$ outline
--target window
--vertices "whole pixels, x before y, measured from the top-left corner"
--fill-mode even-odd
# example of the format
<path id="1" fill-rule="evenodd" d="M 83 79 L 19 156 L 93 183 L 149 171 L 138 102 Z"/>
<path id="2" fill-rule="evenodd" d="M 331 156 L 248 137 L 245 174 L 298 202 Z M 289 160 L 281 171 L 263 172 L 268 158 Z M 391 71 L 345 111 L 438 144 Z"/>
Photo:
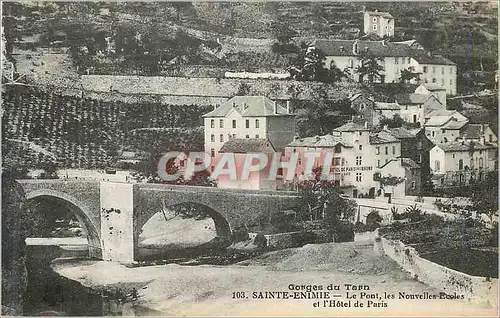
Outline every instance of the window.
<path id="1" fill-rule="evenodd" d="M 236 134 L 233 134 L 232 137 L 235 138 L 236 138 Z"/>
<path id="2" fill-rule="evenodd" d="M 357 156 L 356 159 L 356 165 L 362 165 L 362 156 Z"/>
<path id="3" fill-rule="evenodd" d="M 334 152 L 337 153 L 341 153 L 342 147 L 341 145 L 336 145 L 334 149 Z"/>
<path id="4" fill-rule="evenodd" d="M 427 66 L 423 66 L 423 72 L 426 73 L 427 73 Z"/>
<path id="5" fill-rule="evenodd" d="M 333 166 L 340 166 L 341 164 L 341 158 L 336 157 L 338 158 L 333 158 Z"/>
<path id="6" fill-rule="evenodd" d="M 354 60 L 350 59 L 348 61 L 349 68 L 353 68 L 353 61 Z"/>
<path id="7" fill-rule="evenodd" d="M 380 160 L 377 160 L 377 167 L 380 167 Z"/>
<path id="8" fill-rule="evenodd" d="M 245 127 L 247 128 L 251 128 L 248 126 L 250 126 L 249 121 L 250 123 L 249 119 L 246 119 L 245 123 Z"/>
<path id="9" fill-rule="evenodd" d="M 412 181 L 411 186 L 412 189 L 415 189 L 416 185 L 415 181 Z"/>
<path id="10" fill-rule="evenodd" d="M 228 140 L 232 139 L 232 135 L 230 134 L 228 134 Z"/>
<path id="11" fill-rule="evenodd" d="M 376 31 L 377 29 L 377 24 L 374 24 L 373 26 L 373 30 Z"/>
<path id="12" fill-rule="evenodd" d="M 248 133 L 245 138 L 247 138 L 248 140 L 249 136 Z"/>
<path id="13" fill-rule="evenodd" d="M 444 69 L 445 71 L 444 67 L 441 67 L 441 74 L 444 75 Z"/>
<path id="14" fill-rule="evenodd" d="M 223 142 L 224 140 L 223 134 L 220 134 L 220 142 Z"/>
<path id="15" fill-rule="evenodd" d="M 432 137 L 435 137 L 435 133 L 436 132 L 432 131 Z"/>
<path id="16" fill-rule="evenodd" d="M 458 163 L 459 169 L 459 170 L 463 170 L 463 161 L 461 158 Z"/>
<path id="17" fill-rule="evenodd" d="M 432 78 L 432 83 L 436 83 L 436 78 Z"/>
<path id="18" fill-rule="evenodd" d="M 220 128 L 224 128 L 224 123 L 223 119 L 220 119 L 219 122 L 219 126 Z"/>
<path id="19" fill-rule="evenodd" d="M 396 152 L 396 147 L 394 146 L 392 146 L 392 154 L 395 154 Z"/>
<path id="20" fill-rule="evenodd" d="M 342 157 L 341 165 L 344 166 L 346 164 L 346 160 L 343 158 Z"/>
<path id="21" fill-rule="evenodd" d="M 255 119 L 255 128 L 259 128 L 259 119 Z"/>
<path id="22" fill-rule="evenodd" d="M 379 155 L 380 153 L 380 148 L 378 145 L 376 148 L 376 154 Z"/>
<path id="23" fill-rule="evenodd" d="M 439 160 L 435 160 L 435 171 L 440 171 L 440 162 Z"/>
<path id="24" fill-rule="evenodd" d="M 236 120 L 232 120 L 232 128 L 236 128 Z"/>
<path id="25" fill-rule="evenodd" d="M 426 77 L 424 80 L 424 83 L 428 83 L 428 81 Z"/>
<path id="26" fill-rule="evenodd" d="M 407 58 L 407 63 L 410 64 L 410 57 Z"/>
<path id="27" fill-rule="evenodd" d="M 359 150 L 362 150 L 363 149 L 362 145 L 359 145 Z"/>
<path id="28" fill-rule="evenodd" d="M 450 85 L 453 85 L 453 81 L 454 80 L 450 79 Z"/>
<path id="29" fill-rule="evenodd" d="M 388 26 L 386 24 L 385 29 L 386 30 L 388 30 Z"/>
<path id="30" fill-rule="evenodd" d="M 362 182 L 362 174 L 360 173 L 356 173 L 356 181 L 358 182 Z"/>
<path id="31" fill-rule="evenodd" d="M 215 136 L 213 133 L 211 136 L 211 142 L 215 142 Z"/>
<path id="32" fill-rule="evenodd" d="M 399 58 L 397 57 L 395 57 L 395 64 L 399 64 Z"/>
<path id="33" fill-rule="evenodd" d="M 215 150 L 213 147 L 211 150 L 211 157 L 215 157 Z"/>
<path id="34" fill-rule="evenodd" d="M 385 155 L 388 155 L 388 148 L 386 145 L 385 150 Z"/>
<path id="35" fill-rule="evenodd" d="M 377 22 L 377 18 L 375 17 L 373 17 L 373 22 Z"/>
<path id="36" fill-rule="evenodd" d="M 493 135 L 491 134 L 489 134 L 488 139 L 489 142 L 493 142 Z"/>
<path id="37" fill-rule="evenodd" d="M 256 133 L 255 138 L 258 139 L 260 138 L 258 133 L 257 135 Z"/>
<path id="38" fill-rule="evenodd" d="M 484 161 L 483 163 L 483 158 L 479 158 L 479 168 L 482 169 L 483 167 Z"/>
<path id="39" fill-rule="evenodd" d="M 413 117 L 413 123 L 416 123 L 417 121 L 417 115 L 414 114 Z"/>
<path id="40" fill-rule="evenodd" d="M 436 68 L 434 65 L 432 68 L 432 73 L 435 74 L 436 72 Z"/>
<path id="41" fill-rule="evenodd" d="M 445 82 L 444 84 L 444 79 L 441 79 L 441 85 L 444 86 Z"/>
<path id="42" fill-rule="evenodd" d="M 211 119 L 210 123 L 211 121 L 211 128 L 215 128 L 215 120 L 213 119 Z"/>
<path id="43" fill-rule="evenodd" d="M 417 163 L 421 163 L 422 161 L 422 154 L 419 154 L 418 161 Z"/>

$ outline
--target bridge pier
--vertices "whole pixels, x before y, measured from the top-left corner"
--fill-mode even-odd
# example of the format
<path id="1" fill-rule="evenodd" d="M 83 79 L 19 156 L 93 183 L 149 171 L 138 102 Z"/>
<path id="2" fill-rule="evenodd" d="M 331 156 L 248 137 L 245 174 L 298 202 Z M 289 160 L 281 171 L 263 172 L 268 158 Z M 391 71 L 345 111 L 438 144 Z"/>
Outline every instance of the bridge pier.
<path id="1" fill-rule="evenodd" d="M 102 251 L 102 259 L 109 261 L 130 262 L 134 261 L 133 215 L 134 203 L 134 197 L 133 184 L 124 183 L 100 182 L 101 229 Z"/>

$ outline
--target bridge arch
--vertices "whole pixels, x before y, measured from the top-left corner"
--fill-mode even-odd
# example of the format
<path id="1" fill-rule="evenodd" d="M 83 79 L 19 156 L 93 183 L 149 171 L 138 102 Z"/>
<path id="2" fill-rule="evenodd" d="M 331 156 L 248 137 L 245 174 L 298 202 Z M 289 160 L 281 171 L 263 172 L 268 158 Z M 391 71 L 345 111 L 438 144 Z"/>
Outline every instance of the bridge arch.
<path id="1" fill-rule="evenodd" d="M 101 258 L 102 249 L 100 235 L 100 224 L 96 225 L 90 218 L 91 214 L 89 208 L 75 197 L 59 191 L 48 189 L 39 189 L 26 193 L 27 202 L 34 202 L 49 199 L 55 200 L 64 205 L 75 215 L 79 222 L 84 228 L 87 234 L 89 255 L 92 257 Z"/>

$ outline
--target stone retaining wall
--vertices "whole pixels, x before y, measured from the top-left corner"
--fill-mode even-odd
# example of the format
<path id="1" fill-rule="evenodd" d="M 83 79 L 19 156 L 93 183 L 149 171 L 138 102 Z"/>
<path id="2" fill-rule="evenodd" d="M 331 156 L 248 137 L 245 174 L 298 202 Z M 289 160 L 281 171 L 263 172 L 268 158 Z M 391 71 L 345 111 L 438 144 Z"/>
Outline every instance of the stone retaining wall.
<path id="1" fill-rule="evenodd" d="M 303 246 L 305 244 L 315 244 L 331 242 L 327 230 L 316 230 L 308 232 L 293 232 L 274 234 L 268 235 L 264 235 L 267 240 L 267 246 L 278 249 L 297 247 Z"/>
<path id="2" fill-rule="evenodd" d="M 437 289 L 441 292 L 451 295 L 457 294 L 462 295 L 468 300 L 476 300 L 487 301 L 492 305 L 498 302 L 498 279 L 474 276 L 469 275 L 446 267 L 430 261 L 419 256 L 418 252 L 414 248 L 406 246 L 399 240 L 393 241 L 380 236 L 377 231 L 375 238 L 374 248 L 376 252 L 382 253 L 388 256 L 395 261 L 406 271 L 419 281 Z"/>

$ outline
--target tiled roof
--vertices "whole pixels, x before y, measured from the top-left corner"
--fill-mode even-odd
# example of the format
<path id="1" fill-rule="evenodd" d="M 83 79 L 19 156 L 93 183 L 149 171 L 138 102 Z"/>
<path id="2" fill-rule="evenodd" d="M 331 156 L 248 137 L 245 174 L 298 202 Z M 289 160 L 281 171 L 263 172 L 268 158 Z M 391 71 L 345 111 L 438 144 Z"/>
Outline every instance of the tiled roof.
<path id="1" fill-rule="evenodd" d="M 401 164 L 403 167 L 414 168 L 419 168 L 420 166 L 414 162 L 411 158 L 401 158 Z"/>
<path id="2" fill-rule="evenodd" d="M 430 126 L 442 126 L 449 123 L 451 121 L 456 122 L 450 125 L 448 129 L 458 129 L 453 127 L 463 127 L 468 121 L 468 119 L 455 110 L 451 110 L 439 109 L 441 110 L 436 110 L 429 113 L 425 115 L 425 118 L 428 119 L 423 126 L 429 127 Z"/>
<path id="3" fill-rule="evenodd" d="M 370 135 L 369 140 L 370 138 L 370 144 L 377 144 L 392 143 L 399 142 L 399 139 L 395 138 L 389 131 L 386 131 L 382 130 L 382 131 Z"/>
<path id="4" fill-rule="evenodd" d="M 438 84 L 434 83 L 425 83 L 423 84 L 420 85 L 424 87 L 429 91 L 439 91 L 446 90 L 445 88 Z"/>
<path id="5" fill-rule="evenodd" d="M 300 147 L 323 148 L 330 148 L 334 147 L 339 144 L 344 147 L 349 148 L 353 146 L 340 136 L 336 136 L 328 134 L 328 135 L 309 137 L 298 139 L 295 140 L 288 145 L 288 147 Z"/>
<path id="6" fill-rule="evenodd" d="M 400 139 L 415 138 L 418 133 L 420 132 L 421 128 L 414 129 L 410 130 L 406 128 L 402 127 L 397 127 L 399 128 L 390 128 L 389 130 L 394 137 Z"/>
<path id="7" fill-rule="evenodd" d="M 231 139 L 225 143 L 220 150 L 221 153 L 258 153 L 260 152 L 265 153 L 272 153 L 277 151 L 275 149 L 269 140 L 265 139 L 243 139 L 235 138 Z"/>
<path id="8" fill-rule="evenodd" d="M 202 116 L 205 117 L 225 117 L 235 109 L 242 117 L 253 117 L 276 116 L 295 116 L 292 114 L 287 113 L 286 109 L 278 105 L 277 106 L 277 114 L 274 114 L 274 102 L 263 96 L 235 96 L 224 103 L 216 109 Z"/>
<path id="9" fill-rule="evenodd" d="M 392 15 L 391 14 L 387 12 L 371 11 L 365 11 L 371 16 L 380 16 L 389 19 L 394 19 Z"/>
<path id="10" fill-rule="evenodd" d="M 444 143 L 436 145 L 438 147 L 442 149 L 443 151 L 448 152 L 460 152 L 476 150 L 492 149 L 496 148 L 496 146 L 492 144 L 488 143 L 483 144 L 477 141 L 456 141 L 452 142 Z"/>
<path id="11" fill-rule="evenodd" d="M 406 93 L 404 94 L 399 94 L 395 96 L 396 102 L 401 105 L 419 105 L 424 103 L 430 96 L 431 95 L 426 95 L 414 93 Z"/>
<path id="12" fill-rule="evenodd" d="M 440 65 L 455 65 L 457 64 L 448 59 L 442 56 L 438 55 L 430 55 L 430 56 L 421 50 L 419 52 L 415 52 L 412 56 L 417 62 L 421 64 Z"/>
<path id="13" fill-rule="evenodd" d="M 369 54 L 382 57 L 407 57 L 412 56 L 413 49 L 411 49 L 408 45 L 399 43 L 379 41 L 358 40 L 358 44 L 359 52 L 364 52 L 367 47 Z M 313 42 L 313 46 L 320 50 L 327 56 L 354 56 L 352 49 L 355 40 L 324 39 L 323 39 L 318 39 Z"/>
<path id="14" fill-rule="evenodd" d="M 379 102 L 375 102 L 375 106 L 374 107 L 375 109 L 386 110 L 400 110 L 400 106 L 396 103 Z"/>
<path id="15" fill-rule="evenodd" d="M 426 115 L 425 118 L 429 118 L 439 116 L 451 116 L 455 114 L 456 112 L 456 110 L 439 109 L 431 112 Z"/>
<path id="16" fill-rule="evenodd" d="M 452 117 L 448 122 L 441 127 L 442 129 L 455 130 L 460 129 L 467 124 L 467 121 L 459 121 Z"/>
<path id="17" fill-rule="evenodd" d="M 460 137 L 466 139 L 480 139 L 483 134 L 484 130 L 487 126 L 487 124 L 485 128 L 483 125 L 485 124 L 468 124 L 464 131 L 460 134 Z"/>
<path id="18" fill-rule="evenodd" d="M 369 131 L 370 129 L 368 128 L 363 124 L 355 122 L 349 122 L 339 127 L 334 129 L 334 131 L 342 132 L 346 132 L 365 131 Z"/>

